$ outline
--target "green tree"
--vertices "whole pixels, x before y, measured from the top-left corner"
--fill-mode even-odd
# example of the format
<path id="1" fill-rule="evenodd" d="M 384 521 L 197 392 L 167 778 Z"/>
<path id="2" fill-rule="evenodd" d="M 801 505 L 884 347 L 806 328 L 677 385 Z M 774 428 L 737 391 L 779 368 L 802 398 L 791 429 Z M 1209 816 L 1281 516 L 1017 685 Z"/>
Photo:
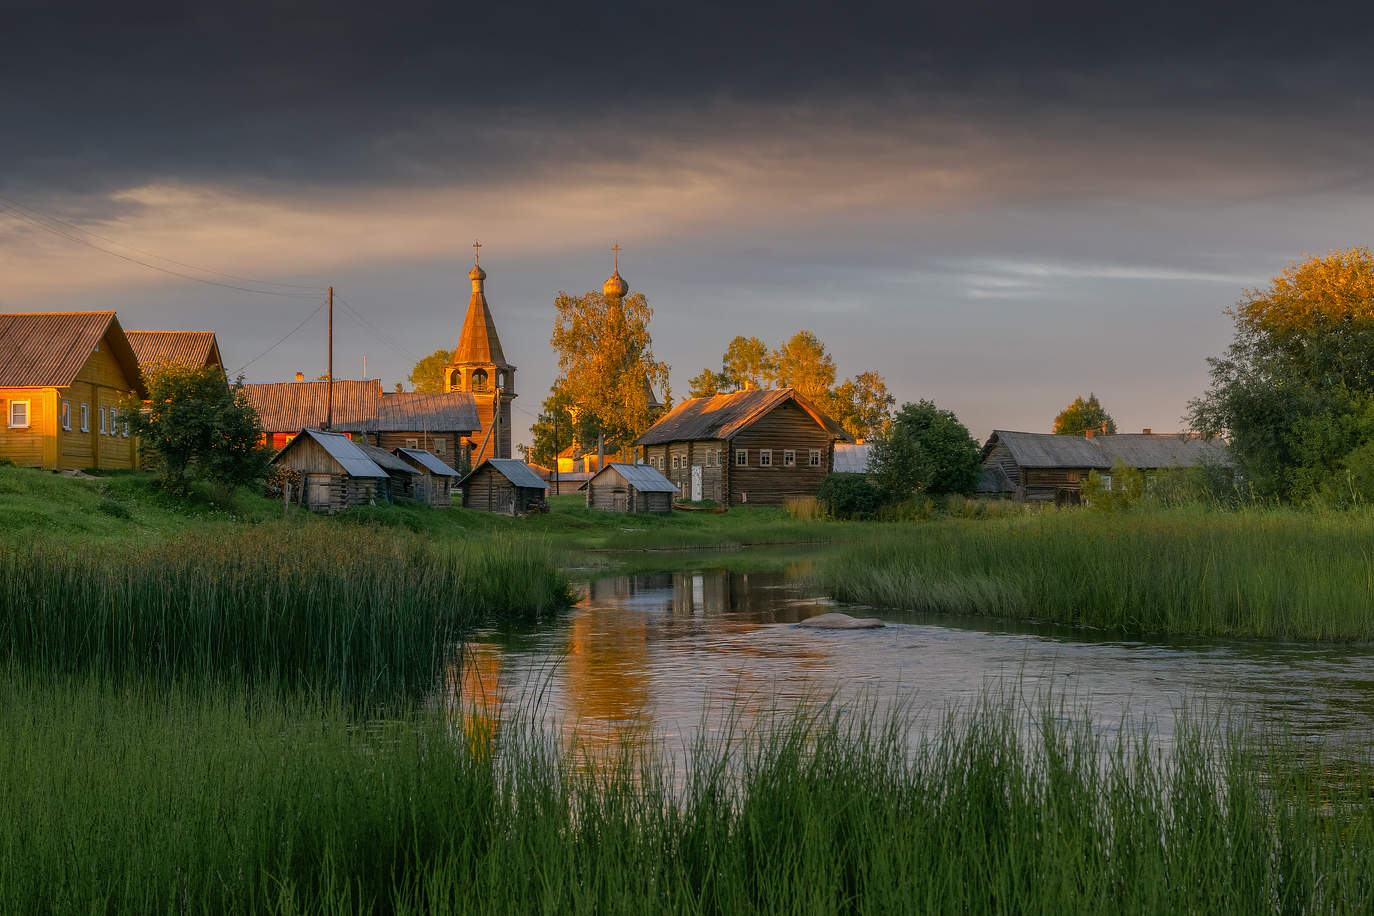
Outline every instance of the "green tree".
<path id="1" fill-rule="evenodd" d="M 718 380 L 719 389 L 723 391 L 735 391 L 747 388 L 765 389 L 773 386 L 776 369 L 772 354 L 765 343 L 757 337 L 736 336 L 727 347 L 722 359 L 722 371 Z"/>
<path id="2" fill-rule="evenodd" d="M 888 391 L 883 377 L 874 371 L 866 371 L 846 381 L 833 390 L 820 406 L 841 424 L 848 433 L 856 439 L 868 439 L 878 434 L 890 420 L 895 399 Z"/>
<path id="3" fill-rule="evenodd" d="M 189 367 L 166 364 L 152 368 L 145 376 L 149 399 L 147 410 L 137 399 L 127 399 L 121 407 L 133 433 L 140 437 L 142 444 L 156 451 L 160 476 L 165 489 L 183 493 L 192 479 L 204 479 L 225 493 L 266 476 L 270 454 L 261 444 L 263 435 L 258 415 L 243 392 L 241 376 L 235 386 L 228 385 L 219 367 Z"/>
<path id="4" fill-rule="evenodd" d="M 720 393 L 727 387 L 726 378 L 724 373 L 714 371 L 709 368 L 704 368 L 698 375 L 689 380 L 688 398 L 710 397 Z"/>
<path id="5" fill-rule="evenodd" d="M 555 385 L 543 403 L 541 413 L 531 427 L 533 442 L 530 451 L 530 460 L 551 468 L 559 452 L 571 445 L 577 445 L 583 448 L 595 447 L 597 432 L 595 428 L 580 422 L 574 399 L 561 386 Z"/>
<path id="6" fill-rule="evenodd" d="M 1208 393 L 1191 403 L 1188 418 L 1194 429 L 1208 435 L 1224 435 L 1246 481 L 1261 495 L 1292 499 L 1350 492 L 1364 476 L 1357 472 L 1364 446 L 1374 439 L 1374 257 L 1367 247 L 1357 247 L 1292 264 L 1263 289 L 1248 290 L 1228 312 L 1236 325 L 1233 341 L 1224 356 L 1209 360 L 1211 383 Z M 1360 500 L 1374 497 L 1374 493 L 1359 493 Z"/>
<path id="7" fill-rule="evenodd" d="M 967 429 L 951 411 L 939 409 L 932 401 L 903 404 L 886 429 L 874 437 L 871 464 L 878 488 L 890 499 L 901 500 L 917 495 L 971 494 L 974 490 L 981 467 L 980 448 Z"/>
<path id="8" fill-rule="evenodd" d="M 410 373 L 409 380 L 415 392 L 430 393 L 439 393 L 445 390 L 444 368 L 453 362 L 455 351 L 439 349 L 418 361 Z"/>
<path id="9" fill-rule="evenodd" d="M 807 398 L 822 404 L 826 402 L 836 377 L 835 364 L 824 345 L 814 333 L 803 329 L 772 353 L 773 373 L 773 383 L 779 387 L 792 387 Z"/>
<path id="10" fill-rule="evenodd" d="M 1091 393 L 1086 400 L 1081 396 L 1076 397 L 1054 420 L 1052 432 L 1056 434 L 1082 436 L 1090 429 L 1098 433 L 1114 434 L 1118 431 L 1115 421 L 1103 408 L 1095 394 Z"/>

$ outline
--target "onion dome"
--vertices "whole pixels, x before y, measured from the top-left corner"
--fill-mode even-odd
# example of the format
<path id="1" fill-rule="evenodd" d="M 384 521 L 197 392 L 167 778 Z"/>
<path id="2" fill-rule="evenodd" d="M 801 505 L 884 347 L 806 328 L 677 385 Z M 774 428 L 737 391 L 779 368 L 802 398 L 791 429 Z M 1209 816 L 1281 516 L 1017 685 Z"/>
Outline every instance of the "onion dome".
<path id="1" fill-rule="evenodd" d="M 468 275 L 470 280 L 476 282 L 485 280 L 487 276 L 486 272 L 478 265 L 475 265 Z"/>
<path id="2" fill-rule="evenodd" d="M 628 291 L 628 285 L 619 273 L 617 269 L 607 281 L 603 285 L 603 292 L 606 297 L 616 299 L 623 298 Z"/>

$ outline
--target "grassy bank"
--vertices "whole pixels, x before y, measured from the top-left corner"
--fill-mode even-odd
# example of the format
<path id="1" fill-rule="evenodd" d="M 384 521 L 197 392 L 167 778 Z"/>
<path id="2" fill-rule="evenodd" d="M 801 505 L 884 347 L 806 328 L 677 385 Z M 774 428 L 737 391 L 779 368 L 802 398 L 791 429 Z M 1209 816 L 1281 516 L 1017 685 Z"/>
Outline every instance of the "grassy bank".
<path id="1" fill-rule="evenodd" d="M 1108 748 L 1047 712 L 1032 730 L 1010 707 L 990 703 L 911 753 L 898 720 L 874 726 L 842 713 L 746 735 L 742 752 L 719 744 L 697 747 L 685 785 L 672 786 L 652 759 L 627 760 L 619 769 L 588 774 L 539 742 L 458 734 L 437 718 L 409 717 L 360 728 L 344 713 L 238 694 L 100 688 L 70 680 L 38 687 L 11 676 L 0 689 L 0 772 L 0 911 L 729 913 L 1058 912 L 1367 912 L 1374 896 L 1374 808 L 1367 765 L 1343 771 L 1345 790 L 1335 789 L 1321 761 L 1298 762 L 1287 750 L 1214 728 L 1192 728 L 1168 762 L 1141 744 Z"/>
<path id="2" fill-rule="evenodd" d="M 1120 515 L 1074 512 L 1044 513 L 1019 519 L 913 525 L 858 546 L 840 550 L 824 563 L 817 582 L 838 599 L 927 612 L 1030 618 L 1123 631 L 1301 640 L 1374 641 L 1374 512 L 1319 513 L 1291 510 L 1224 512 L 1180 510 Z"/>

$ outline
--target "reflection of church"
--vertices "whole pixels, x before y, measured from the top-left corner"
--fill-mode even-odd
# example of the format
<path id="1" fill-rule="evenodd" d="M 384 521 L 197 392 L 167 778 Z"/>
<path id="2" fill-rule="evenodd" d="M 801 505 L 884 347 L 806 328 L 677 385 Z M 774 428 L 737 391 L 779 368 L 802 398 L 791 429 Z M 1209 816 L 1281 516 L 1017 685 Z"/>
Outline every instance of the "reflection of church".
<path id="1" fill-rule="evenodd" d="M 472 290 L 454 360 L 444 371 L 444 391 L 470 392 L 474 399 L 481 428 L 473 432 L 468 441 L 473 466 L 487 458 L 508 458 L 512 456 L 512 401 L 516 396 L 514 382 L 515 366 L 506 361 L 484 290 L 485 272 L 477 262 L 469 274 Z"/>

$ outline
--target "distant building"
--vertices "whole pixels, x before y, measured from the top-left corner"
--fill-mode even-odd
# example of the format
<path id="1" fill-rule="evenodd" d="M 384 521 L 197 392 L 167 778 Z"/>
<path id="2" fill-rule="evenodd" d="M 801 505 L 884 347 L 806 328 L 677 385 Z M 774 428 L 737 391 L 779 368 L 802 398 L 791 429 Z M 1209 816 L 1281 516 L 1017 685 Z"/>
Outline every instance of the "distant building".
<path id="1" fill-rule="evenodd" d="M 120 401 L 127 396 L 147 397 L 138 361 L 113 311 L 94 312 L 0 314 L 0 455 L 20 466 L 48 469 L 129 468 L 137 465 L 137 442 L 120 410 Z"/>
<path id="2" fill-rule="evenodd" d="M 683 500 L 709 499 L 730 507 L 747 504 L 781 504 L 786 497 L 815 495 L 821 482 L 833 469 L 835 443 L 853 441 L 841 426 L 792 388 L 769 390 L 749 390 L 689 400 L 677 406 L 640 437 L 636 444 L 644 447 L 646 461 L 673 482 Z"/>
<path id="3" fill-rule="evenodd" d="M 645 464 L 609 463 L 585 483 L 587 508 L 620 513 L 671 513 L 678 487 L 656 469 Z"/>
<path id="4" fill-rule="evenodd" d="M 303 492 L 292 500 L 298 500 L 311 511 L 331 514 L 353 506 L 366 505 L 389 496 L 390 477 L 387 471 L 376 464 L 358 445 L 342 434 L 306 428 L 301 430 L 270 461 L 275 466 L 292 470 L 298 475 Z"/>
<path id="5" fill-rule="evenodd" d="M 506 360 L 484 289 L 487 272 L 477 263 L 469 273 L 472 289 L 454 360 L 444 371 L 444 392 L 464 393 L 472 398 L 476 409 L 476 421 L 471 434 L 471 463 L 475 465 L 488 458 L 512 458 L 512 402 L 516 395 L 514 380 L 516 368 Z"/>
<path id="6" fill-rule="evenodd" d="M 486 459 L 459 482 L 463 507 L 491 513 L 515 515 L 547 511 L 548 506 L 544 482 L 524 462 L 517 459 L 498 459 Z"/>
<path id="7" fill-rule="evenodd" d="M 433 453 L 422 449 L 408 448 L 397 448 L 392 451 L 396 457 L 410 465 L 418 472 L 411 498 L 426 502 L 431 506 L 440 507 L 451 505 L 451 493 L 461 476 L 457 470 L 446 464 Z"/>
<path id="8" fill-rule="evenodd" d="M 1147 429 L 1141 433 L 1079 436 L 996 430 L 981 450 L 983 467 L 978 484 L 979 494 L 1028 501 L 1079 502 L 1082 483 L 1093 470 L 1107 475 L 1115 464 L 1146 472 L 1171 468 L 1210 466 L 1229 467 L 1234 465 L 1226 445 L 1221 439 L 1205 439 L 1189 434 L 1157 434 Z"/>
<path id="9" fill-rule="evenodd" d="M 212 366 L 225 372 L 215 332 L 211 331 L 186 331 L 135 330 L 125 332 L 142 371 L 146 374 L 154 365 L 165 364 L 193 368 Z"/>

